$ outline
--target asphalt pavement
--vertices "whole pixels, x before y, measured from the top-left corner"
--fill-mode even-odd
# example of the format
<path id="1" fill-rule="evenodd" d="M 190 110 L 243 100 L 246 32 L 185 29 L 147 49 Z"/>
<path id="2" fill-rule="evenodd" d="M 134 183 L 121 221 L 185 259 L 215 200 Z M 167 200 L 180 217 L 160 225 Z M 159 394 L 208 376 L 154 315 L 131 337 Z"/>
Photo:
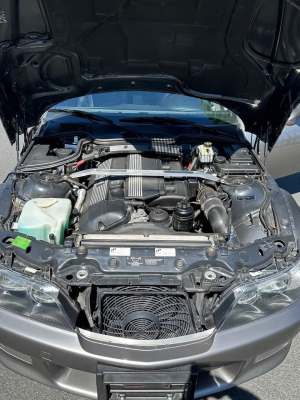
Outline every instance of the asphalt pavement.
<path id="1" fill-rule="evenodd" d="M 287 357 L 283 363 L 272 371 L 253 380 L 237 387 L 202 399 L 204 400 L 300 400 L 300 360 L 299 354 L 300 344 L 300 335 L 298 335 L 293 342 L 291 349 Z M 81 397 L 70 395 L 65 393 L 48 387 L 20 376 L 8 370 L 0 364 L 0 400 L 51 400 L 55 399 L 66 400 L 85 400 Z M 3 131 L 0 126 L 0 181 L 2 181 L 15 165 L 16 161 L 16 154 L 14 148 L 11 147 Z M 280 324 L 280 319 L 277 324 Z M 5 321 L 0 322 L 5 324 Z"/>

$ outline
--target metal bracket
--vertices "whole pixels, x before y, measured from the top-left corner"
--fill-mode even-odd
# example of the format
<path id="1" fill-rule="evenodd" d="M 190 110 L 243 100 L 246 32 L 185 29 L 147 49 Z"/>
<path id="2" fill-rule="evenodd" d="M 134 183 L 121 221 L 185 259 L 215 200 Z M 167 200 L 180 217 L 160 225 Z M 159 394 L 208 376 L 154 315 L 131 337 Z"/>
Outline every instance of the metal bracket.
<path id="1" fill-rule="evenodd" d="M 191 178 L 193 177 L 216 182 L 220 182 L 220 178 L 212 174 L 207 173 L 200 171 L 171 170 L 167 171 L 163 170 L 145 170 L 123 169 L 98 169 L 89 169 L 73 173 L 69 176 L 72 178 L 78 178 L 86 176 L 96 175 L 100 178 L 103 178 L 113 176 L 133 176 L 150 177 L 179 178 Z"/>

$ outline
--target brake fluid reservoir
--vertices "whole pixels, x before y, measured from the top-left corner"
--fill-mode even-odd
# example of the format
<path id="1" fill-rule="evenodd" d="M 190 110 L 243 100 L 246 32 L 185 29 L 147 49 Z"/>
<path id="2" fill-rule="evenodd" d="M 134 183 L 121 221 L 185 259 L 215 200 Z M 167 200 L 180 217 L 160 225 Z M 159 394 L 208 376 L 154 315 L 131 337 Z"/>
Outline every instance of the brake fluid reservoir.
<path id="1" fill-rule="evenodd" d="M 200 163 L 212 163 L 214 155 L 214 153 L 211 142 L 206 142 L 202 145 L 198 146 L 198 150 Z"/>
<path id="2" fill-rule="evenodd" d="M 52 198 L 39 198 L 30 200 L 26 203 L 21 213 L 18 223 L 18 232 L 34 237 L 38 240 L 43 240 L 49 242 L 49 235 L 53 233 L 55 244 L 63 244 L 64 240 L 64 231 L 68 228 L 72 205 L 70 199 Z"/>

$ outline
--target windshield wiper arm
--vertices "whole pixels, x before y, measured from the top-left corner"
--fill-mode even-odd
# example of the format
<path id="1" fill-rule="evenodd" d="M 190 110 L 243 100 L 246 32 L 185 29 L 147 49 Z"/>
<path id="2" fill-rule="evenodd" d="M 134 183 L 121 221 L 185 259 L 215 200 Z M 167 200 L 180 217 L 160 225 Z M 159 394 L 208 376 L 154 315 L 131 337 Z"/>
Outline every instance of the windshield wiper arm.
<path id="1" fill-rule="evenodd" d="M 79 110 L 78 110 L 53 108 L 48 110 L 48 112 L 66 113 L 76 117 L 81 118 L 87 119 L 93 122 L 104 122 L 110 125 L 114 126 L 127 133 L 136 137 L 145 137 L 132 130 L 129 128 L 120 125 L 116 123 L 112 120 L 98 115 L 83 111 Z"/>
<path id="2" fill-rule="evenodd" d="M 188 120 L 170 117 L 160 117 L 154 116 L 152 117 L 140 117 L 126 118 L 120 119 L 120 123 L 121 122 L 142 123 L 143 124 L 172 125 L 188 125 L 195 126 L 196 124 L 195 122 Z"/>
<path id="3" fill-rule="evenodd" d="M 121 122 L 148 124 L 159 125 L 169 125 L 178 126 L 183 125 L 190 126 L 203 131 L 207 131 L 215 133 L 222 133 L 223 135 L 223 132 L 221 132 L 215 127 L 208 126 L 195 123 L 194 121 L 171 117 L 162 117 L 155 116 L 151 117 L 141 117 L 125 118 L 118 120 Z M 225 136 L 227 134 L 225 133 L 224 133 Z"/>

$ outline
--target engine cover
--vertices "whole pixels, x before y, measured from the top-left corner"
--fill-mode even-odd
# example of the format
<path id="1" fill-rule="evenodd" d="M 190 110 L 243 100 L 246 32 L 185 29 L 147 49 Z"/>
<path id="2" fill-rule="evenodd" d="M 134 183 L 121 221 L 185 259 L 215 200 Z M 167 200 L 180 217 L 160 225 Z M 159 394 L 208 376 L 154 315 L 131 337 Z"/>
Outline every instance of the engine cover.
<path id="1" fill-rule="evenodd" d="M 111 230 L 130 221 L 131 215 L 131 208 L 130 203 L 135 200 L 146 202 L 148 206 L 153 207 L 159 206 L 167 210 L 172 211 L 178 202 L 189 197 L 189 186 L 186 181 L 178 179 L 167 179 L 161 178 L 136 176 L 124 177 L 113 177 L 99 178 L 93 175 L 90 179 L 86 199 L 81 214 L 79 225 L 79 231 L 86 233 L 91 233 L 103 230 Z M 138 154 L 129 154 L 131 155 L 109 158 L 98 166 L 99 169 L 120 169 L 143 170 L 178 170 L 182 169 L 182 165 L 179 161 L 173 160 L 166 160 L 155 157 L 149 157 Z"/>
<path id="2" fill-rule="evenodd" d="M 80 229 L 81 233 L 94 233 L 105 230 L 111 230 L 119 226 L 128 222 L 131 217 L 131 213 L 130 206 L 126 205 L 124 201 L 120 200 L 115 200 L 109 201 L 103 200 L 87 208 L 87 210 L 82 213 L 80 220 Z"/>
<path id="3" fill-rule="evenodd" d="M 177 203 L 185 198 L 189 197 L 189 192 L 187 183 L 183 180 L 136 176 L 132 177 L 120 178 L 113 177 L 105 178 L 99 178 L 92 176 L 89 184 L 89 188 L 86 200 L 86 207 L 91 206 L 104 200 L 113 200 L 120 199 L 145 201 L 151 207 L 158 205 L 166 209 L 173 210 Z M 143 170 L 181 170 L 182 166 L 181 162 L 172 160 L 165 160 L 154 157 L 149 157 L 138 154 L 131 154 L 127 156 L 116 157 L 108 159 L 99 165 L 98 169 L 120 169 Z"/>

